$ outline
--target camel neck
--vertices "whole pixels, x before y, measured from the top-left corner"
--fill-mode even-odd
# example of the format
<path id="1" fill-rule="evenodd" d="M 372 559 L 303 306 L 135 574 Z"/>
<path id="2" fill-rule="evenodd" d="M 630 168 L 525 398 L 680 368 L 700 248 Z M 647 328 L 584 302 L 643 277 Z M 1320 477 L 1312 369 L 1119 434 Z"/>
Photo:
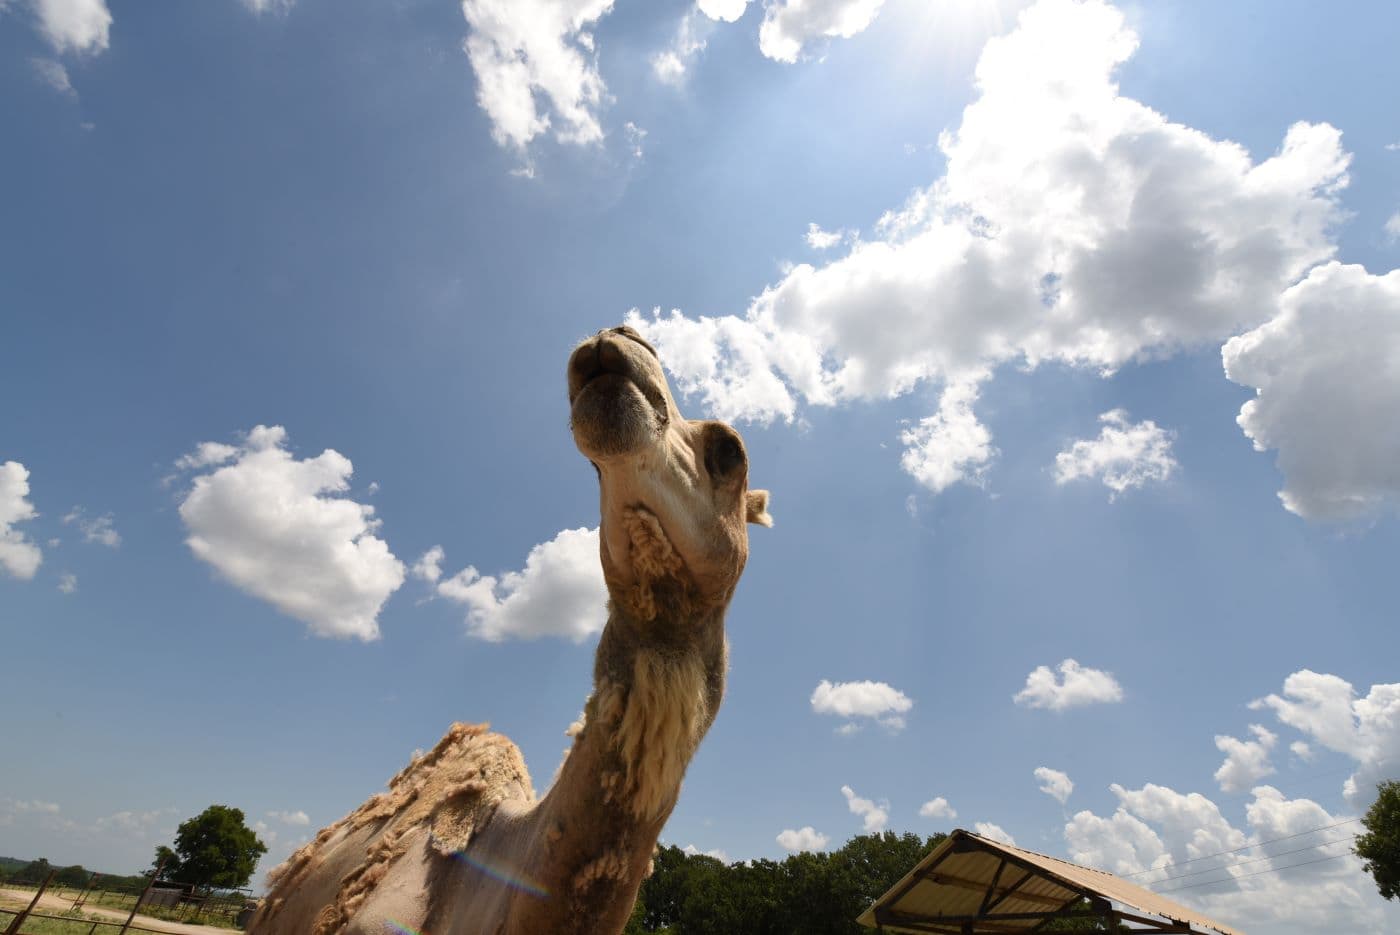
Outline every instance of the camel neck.
<path id="1" fill-rule="evenodd" d="M 512 913 L 512 930 L 574 932 L 576 920 L 584 920 L 579 931 L 621 930 L 646 872 L 657 838 L 676 801 L 685 769 L 716 714 L 723 692 L 725 657 L 722 610 L 686 620 L 662 619 L 639 621 L 620 613 L 615 604 L 596 651 L 594 691 L 587 704 L 584 721 L 550 791 L 531 813 L 530 867 L 545 868 L 547 899 L 521 897 Z"/>

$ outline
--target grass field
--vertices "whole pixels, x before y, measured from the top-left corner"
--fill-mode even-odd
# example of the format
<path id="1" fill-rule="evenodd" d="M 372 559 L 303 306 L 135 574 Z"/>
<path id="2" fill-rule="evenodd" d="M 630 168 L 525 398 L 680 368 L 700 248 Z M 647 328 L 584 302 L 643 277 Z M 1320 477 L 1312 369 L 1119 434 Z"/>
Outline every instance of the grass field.
<path id="1" fill-rule="evenodd" d="M 70 932 L 87 932 L 95 921 L 98 925 L 91 935 L 113 935 L 120 927 L 120 923 L 112 924 L 110 917 L 81 912 L 61 914 L 71 917 L 72 921 L 35 920 L 26 922 L 21 935 L 66 935 Z M 140 915 L 167 921 L 215 926 L 237 932 L 237 926 L 231 915 L 211 912 L 197 915 L 190 909 L 148 905 L 142 907 Z M 98 891 L 89 893 L 84 908 L 100 908 L 128 913 L 137 899 L 137 895 Z M 26 903 L 0 894 L 0 932 L 3 932 L 9 921 Z M 73 902 L 78 896 L 80 891 L 62 887 L 50 887 L 45 894 Z M 37 910 L 47 915 L 60 915 L 59 911 L 52 908 Z M 38 928 L 41 923 L 49 925 L 54 928 Z"/>
<path id="2" fill-rule="evenodd" d="M 90 935 L 116 935 L 122 924 L 87 918 L 80 913 L 61 919 L 27 919 L 21 930 L 21 935 Z M 0 908 L 0 931 L 4 930 L 18 913 Z"/>

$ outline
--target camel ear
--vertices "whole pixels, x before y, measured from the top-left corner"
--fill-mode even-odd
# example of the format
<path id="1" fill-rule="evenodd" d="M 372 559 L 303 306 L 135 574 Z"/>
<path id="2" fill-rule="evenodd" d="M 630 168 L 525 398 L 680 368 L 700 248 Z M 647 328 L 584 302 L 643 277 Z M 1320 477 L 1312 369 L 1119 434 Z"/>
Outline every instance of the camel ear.
<path id="1" fill-rule="evenodd" d="M 746 521 L 768 527 L 773 526 L 773 519 L 768 512 L 770 495 L 768 490 L 749 490 L 746 497 Z"/>

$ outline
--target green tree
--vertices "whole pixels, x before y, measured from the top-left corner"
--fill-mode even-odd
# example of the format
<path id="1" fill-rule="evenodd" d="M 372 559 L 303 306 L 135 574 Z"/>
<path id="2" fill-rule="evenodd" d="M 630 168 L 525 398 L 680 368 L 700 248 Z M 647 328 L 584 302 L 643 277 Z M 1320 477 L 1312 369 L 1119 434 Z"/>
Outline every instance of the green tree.
<path id="1" fill-rule="evenodd" d="M 178 856 L 173 849 L 165 845 L 160 845 L 156 849 L 150 872 L 158 874 L 157 880 L 173 880 L 173 875 L 178 869 L 181 863 Z"/>
<path id="2" fill-rule="evenodd" d="M 200 814 L 184 822 L 178 828 L 173 850 L 163 846 L 156 849 L 156 864 L 163 856 L 168 859 L 162 878 L 191 885 L 233 888 L 244 886 L 251 878 L 259 858 L 267 851 L 267 847 L 245 823 L 244 813 L 239 809 L 221 805 L 211 805 Z"/>
<path id="3" fill-rule="evenodd" d="M 54 878 L 54 884 L 59 885 L 78 888 L 85 887 L 91 875 L 89 871 L 80 865 L 75 865 L 59 868 Z"/>
<path id="4" fill-rule="evenodd" d="M 1364 869 L 1373 876 L 1381 896 L 1390 901 L 1400 897 L 1400 780 L 1386 780 L 1377 786 L 1377 798 L 1360 821 L 1367 830 L 1355 839 L 1354 852 L 1365 861 Z"/>
<path id="5" fill-rule="evenodd" d="M 33 883 L 41 883 L 47 878 L 49 873 L 54 869 L 46 858 L 41 858 L 30 861 L 14 875 L 14 880 Z"/>

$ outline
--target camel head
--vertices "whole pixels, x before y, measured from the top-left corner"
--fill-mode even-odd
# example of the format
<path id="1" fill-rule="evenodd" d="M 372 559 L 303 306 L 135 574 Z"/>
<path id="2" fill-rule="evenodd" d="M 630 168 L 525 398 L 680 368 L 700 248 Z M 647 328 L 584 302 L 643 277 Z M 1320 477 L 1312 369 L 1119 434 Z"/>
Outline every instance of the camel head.
<path id="1" fill-rule="evenodd" d="M 665 579 L 674 579 L 684 590 L 687 601 L 720 608 L 728 602 L 748 557 L 747 523 L 770 525 L 767 491 L 748 489 L 748 460 L 743 440 L 731 426 L 715 420 L 688 420 L 680 413 L 655 350 L 631 327 L 609 328 L 580 343 L 570 356 L 567 371 L 572 431 L 577 447 L 599 472 L 601 502 L 600 548 L 605 579 L 613 599 L 644 620 L 657 614 L 652 590 Z"/>

